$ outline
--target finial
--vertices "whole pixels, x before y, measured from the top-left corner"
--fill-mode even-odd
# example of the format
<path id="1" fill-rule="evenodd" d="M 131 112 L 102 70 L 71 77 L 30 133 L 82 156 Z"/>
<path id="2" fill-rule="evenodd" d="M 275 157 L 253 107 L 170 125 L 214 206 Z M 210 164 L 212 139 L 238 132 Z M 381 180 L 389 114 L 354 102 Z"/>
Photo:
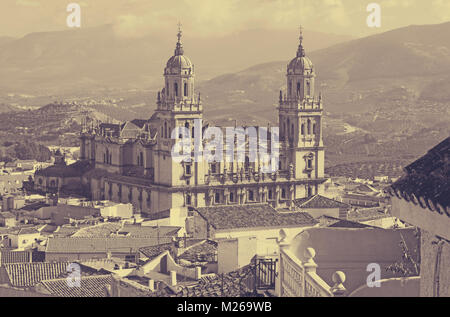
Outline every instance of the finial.
<path id="1" fill-rule="evenodd" d="M 179 21 L 178 26 L 178 31 L 177 35 L 178 39 L 178 43 L 181 43 L 182 31 L 182 25 Z"/>
<path id="2" fill-rule="evenodd" d="M 297 53 L 297 57 L 304 57 L 305 55 L 305 51 L 303 47 L 303 28 L 301 25 L 299 28 L 300 33 L 299 38 L 299 45 Z"/>
<path id="3" fill-rule="evenodd" d="M 178 23 L 178 31 L 177 36 L 178 40 L 176 45 L 175 54 L 176 56 L 185 54 L 183 49 L 181 40 L 182 34 L 182 27 L 181 23 Z"/>

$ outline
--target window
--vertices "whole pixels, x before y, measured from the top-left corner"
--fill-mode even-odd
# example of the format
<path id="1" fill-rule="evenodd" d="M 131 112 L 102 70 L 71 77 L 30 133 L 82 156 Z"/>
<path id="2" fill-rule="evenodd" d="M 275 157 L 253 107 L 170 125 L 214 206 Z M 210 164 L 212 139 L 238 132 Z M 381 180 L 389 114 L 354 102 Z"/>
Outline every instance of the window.
<path id="1" fill-rule="evenodd" d="M 313 167 L 313 159 L 312 157 L 308 157 L 306 163 L 307 170 L 308 169 L 312 169 Z"/>
<path id="2" fill-rule="evenodd" d="M 251 201 L 255 201 L 254 192 L 253 190 L 249 190 L 248 193 L 248 200 Z"/>
<path id="3" fill-rule="evenodd" d="M 233 192 L 230 192 L 229 197 L 229 201 L 231 202 L 235 202 L 235 197 Z"/>
<path id="4" fill-rule="evenodd" d="M 288 94 L 291 95 L 292 93 L 292 81 L 289 81 L 289 89 Z"/>
<path id="5" fill-rule="evenodd" d="M 300 94 L 300 88 L 301 86 L 299 81 L 297 84 L 297 96 L 301 95 Z"/>
<path id="6" fill-rule="evenodd" d="M 192 204 L 191 200 L 191 196 L 192 195 L 188 194 L 186 196 L 186 205 L 189 206 Z"/>
<path id="7" fill-rule="evenodd" d="M 220 194 L 221 193 L 217 192 L 215 194 L 215 203 L 218 204 L 220 203 Z"/>
<path id="8" fill-rule="evenodd" d="M 220 163 L 214 162 L 216 163 L 211 163 L 210 166 L 211 174 L 218 174 L 220 170 Z"/>
<path id="9" fill-rule="evenodd" d="M 303 122 L 301 125 L 301 135 L 305 135 L 305 125 Z"/>
<path id="10" fill-rule="evenodd" d="M 271 200 L 273 199 L 273 192 L 270 188 L 268 192 L 268 199 Z"/>
<path id="11" fill-rule="evenodd" d="M 185 84 L 184 82 L 184 96 L 188 96 L 188 88 L 186 87 L 188 87 L 186 82 Z"/>
<path id="12" fill-rule="evenodd" d="M 307 195 L 308 197 L 312 196 L 312 188 L 309 186 L 308 185 L 307 191 Z"/>
<path id="13" fill-rule="evenodd" d="M 176 83 L 174 83 L 174 86 L 175 96 L 178 96 L 178 84 Z"/>
<path id="14" fill-rule="evenodd" d="M 311 90 L 310 83 L 308 80 L 307 85 L 307 95 L 309 96 L 311 94 Z"/>
<path id="15" fill-rule="evenodd" d="M 308 118 L 307 123 L 307 132 L 309 136 L 311 133 L 311 122 Z"/>
<path id="16" fill-rule="evenodd" d="M 186 164 L 185 167 L 185 174 L 186 176 L 190 176 L 191 174 L 191 166 L 190 164 Z"/>
<path id="17" fill-rule="evenodd" d="M 315 134 L 316 134 L 316 124 L 314 123 L 312 127 L 312 133 Z"/>
<path id="18" fill-rule="evenodd" d="M 286 192 L 285 188 L 282 188 L 281 197 L 284 199 L 286 199 Z"/>

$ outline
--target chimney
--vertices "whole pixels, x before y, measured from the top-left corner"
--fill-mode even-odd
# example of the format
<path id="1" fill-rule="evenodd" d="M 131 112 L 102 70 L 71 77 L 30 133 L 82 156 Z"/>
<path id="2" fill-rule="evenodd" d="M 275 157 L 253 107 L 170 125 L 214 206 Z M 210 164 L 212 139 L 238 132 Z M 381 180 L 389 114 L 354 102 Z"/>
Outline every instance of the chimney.
<path id="1" fill-rule="evenodd" d="M 175 271 L 170 271 L 171 285 L 172 286 L 176 286 L 177 284 L 177 272 Z"/>
<path id="2" fill-rule="evenodd" d="M 151 278 L 148 282 L 148 286 L 151 292 L 152 290 L 152 292 L 155 291 L 155 281 L 152 279 Z"/>
<path id="3" fill-rule="evenodd" d="M 195 279 L 200 280 L 202 276 L 202 273 L 201 268 L 202 267 L 199 266 L 195 267 Z"/>

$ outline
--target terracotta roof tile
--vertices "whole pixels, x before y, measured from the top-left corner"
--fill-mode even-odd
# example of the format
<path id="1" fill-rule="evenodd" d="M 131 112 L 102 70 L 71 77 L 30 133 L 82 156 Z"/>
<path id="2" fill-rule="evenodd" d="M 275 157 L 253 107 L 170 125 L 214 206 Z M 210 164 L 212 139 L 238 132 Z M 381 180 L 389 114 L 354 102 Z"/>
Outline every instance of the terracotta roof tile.
<path id="1" fill-rule="evenodd" d="M 267 204 L 254 204 L 250 205 L 223 206 L 211 207 L 205 207 L 197 208 L 197 212 L 212 225 L 215 229 L 231 229 L 244 228 L 293 226 L 311 226 L 318 223 L 312 216 L 305 212 L 296 212 L 282 213 L 278 212 L 273 208 Z"/>
<path id="2" fill-rule="evenodd" d="M 446 213 L 450 218 L 450 170 L 449 166 L 450 158 L 450 137 L 449 137 L 433 148 L 425 155 L 414 162 L 404 169 L 408 173 L 385 190 L 392 196 L 395 196 L 420 205 L 431 210 L 436 210 L 440 213 Z"/>
<path id="3" fill-rule="evenodd" d="M 17 287 L 29 287 L 33 286 L 43 280 L 48 279 L 52 279 L 60 277 L 63 274 L 67 272 L 67 266 L 70 264 L 67 262 L 42 262 L 40 263 L 27 263 L 9 264 L 5 265 L 6 271 L 10 280 L 11 285 Z"/>
<path id="4" fill-rule="evenodd" d="M 113 281 L 111 275 L 95 275 L 93 276 L 82 276 L 80 280 L 80 287 L 69 287 L 68 283 L 66 278 L 44 280 L 40 283 L 53 295 L 60 297 L 106 297 L 106 288 L 111 286 Z"/>
<path id="5" fill-rule="evenodd" d="M 349 208 L 351 207 L 347 204 L 319 195 L 315 195 L 313 196 L 294 200 L 294 204 L 299 208 L 307 209 L 312 208 Z"/>

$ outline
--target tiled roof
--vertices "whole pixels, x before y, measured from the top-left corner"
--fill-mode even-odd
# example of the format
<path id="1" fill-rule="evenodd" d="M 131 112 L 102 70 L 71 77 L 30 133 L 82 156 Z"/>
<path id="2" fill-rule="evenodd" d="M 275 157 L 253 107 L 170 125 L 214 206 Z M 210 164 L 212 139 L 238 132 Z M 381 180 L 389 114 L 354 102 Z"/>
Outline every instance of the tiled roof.
<path id="1" fill-rule="evenodd" d="M 173 226 L 158 226 L 160 227 L 145 226 L 126 224 L 120 229 L 119 229 L 118 233 L 131 237 L 171 237 L 176 236 L 178 232 L 181 228 Z"/>
<path id="2" fill-rule="evenodd" d="M 433 148 L 425 155 L 406 167 L 405 166 L 406 175 L 402 177 L 392 185 L 386 189 L 389 194 L 421 206 L 423 208 L 427 208 L 433 211 L 436 211 L 441 214 L 445 213 L 450 218 L 450 170 L 449 166 L 450 158 L 450 137 L 449 137 Z"/>
<path id="3" fill-rule="evenodd" d="M 181 292 L 177 294 L 177 296 L 188 297 L 242 297 L 254 290 L 249 289 L 243 281 L 246 276 L 250 276 L 249 272 L 251 271 L 250 264 L 240 269 L 223 275 L 215 275 L 205 279 L 201 279 L 197 284 L 191 287 L 184 287 Z"/>
<path id="4" fill-rule="evenodd" d="M 120 229 L 121 225 L 120 223 L 116 223 L 109 222 L 105 223 L 102 223 L 97 225 L 85 227 L 80 229 L 70 236 L 73 237 L 108 237 L 113 233 Z"/>
<path id="5" fill-rule="evenodd" d="M 305 212 L 300 212 L 280 213 L 267 204 L 254 204 L 250 205 L 223 206 L 211 207 L 205 207 L 197 208 L 197 212 L 205 219 L 216 229 L 230 229 L 245 228 L 268 227 L 277 227 L 284 226 L 288 227 L 297 226 L 311 226 L 318 223 L 312 216 Z"/>
<path id="6" fill-rule="evenodd" d="M 210 240 L 205 240 L 189 248 L 177 258 L 181 259 L 186 260 L 192 263 L 201 262 L 217 262 L 217 249 L 218 245 L 217 242 Z"/>
<path id="7" fill-rule="evenodd" d="M 44 280 L 40 283 L 53 295 L 60 297 L 106 297 L 106 288 L 111 286 L 112 282 L 112 278 L 111 275 L 96 275 L 94 276 L 85 276 L 81 277 L 80 282 L 80 287 L 69 287 L 69 285 L 66 278 Z"/>
<path id="8" fill-rule="evenodd" d="M 31 252 L 29 251 L 17 251 L 1 250 L 0 253 L 0 266 L 4 264 L 21 263 L 27 263 L 31 262 Z"/>
<path id="9" fill-rule="evenodd" d="M 150 260 L 151 260 L 155 258 L 165 251 L 170 251 L 172 248 L 172 243 L 165 243 L 167 244 L 163 244 L 152 246 L 150 246 L 138 249 L 146 256 Z"/>
<path id="10" fill-rule="evenodd" d="M 307 209 L 312 208 L 310 209 L 319 208 L 349 208 L 351 207 L 347 204 L 319 195 L 315 195 L 313 196 L 294 200 L 294 204 L 299 208 Z"/>
<path id="11" fill-rule="evenodd" d="M 9 264 L 5 265 L 6 271 L 10 280 L 11 285 L 17 287 L 29 287 L 33 286 L 43 280 L 57 278 L 61 275 L 67 272 L 67 266 L 70 264 L 67 262 L 56 262 L 52 263 L 46 262 L 39 263 L 29 263 Z"/>
<path id="12" fill-rule="evenodd" d="M 368 208 L 366 209 L 357 209 L 349 211 L 347 215 L 347 219 L 351 221 L 366 221 L 378 219 L 382 218 L 391 217 L 391 215 L 384 212 L 384 208 Z"/>
<path id="13" fill-rule="evenodd" d="M 324 215 L 324 216 L 319 217 L 319 219 L 321 226 L 325 227 L 336 228 L 366 228 L 371 227 L 371 226 L 360 223 L 359 222 L 346 220 L 332 217 Z"/>
<path id="14" fill-rule="evenodd" d="M 172 242 L 172 237 L 148 237 L 144 238 L 122 237 L 92 238 L 88 237 L 57 237 L 53 238 L 49 238 L 47 244 L 46 253 L 82 253 L 115 252 L 137 252 L 141 247 L 156 245 L 163 243 L 168 243 Z"/>
<path id="15" fill-rule="evenodd" d="M 35 174 L 44 176 L 49 177 L 53 176 L 54 177 L 75 177 L 80 176 L 92 168 L 92 167 L 88 161 L 78 161 L 70 165 L 64 166 L 54 165 L 41 170 L 37 170 Z"/>

